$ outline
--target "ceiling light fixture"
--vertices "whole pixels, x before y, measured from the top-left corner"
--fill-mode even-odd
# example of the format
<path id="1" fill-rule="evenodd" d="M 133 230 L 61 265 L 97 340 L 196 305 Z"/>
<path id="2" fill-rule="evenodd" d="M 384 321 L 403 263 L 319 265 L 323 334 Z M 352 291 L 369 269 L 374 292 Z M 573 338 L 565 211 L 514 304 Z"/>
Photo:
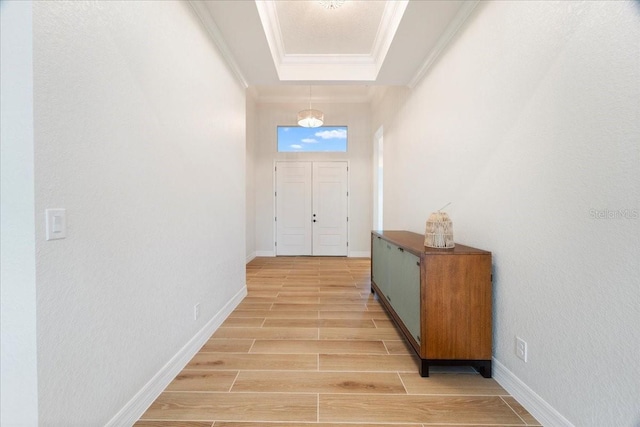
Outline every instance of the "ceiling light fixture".
<path id="1" fill-rule="evenodd" d="M 309 86 L 309 108 L 304 110 L 300 111 L 297 116 L 298 125 L 302 127 L 313 128 L 322 126 L 324 121 L 324 115 L 321 111 L 311 108 L 311 86 Z"/>
<path id="2" fill-rule="evenodd" d="M 320 5 L 324 7 L 326 9 L 332 10 L 337 9 L 343 5 L 345 1 L 346 0 L 323 0 L 319 1 Z"/>

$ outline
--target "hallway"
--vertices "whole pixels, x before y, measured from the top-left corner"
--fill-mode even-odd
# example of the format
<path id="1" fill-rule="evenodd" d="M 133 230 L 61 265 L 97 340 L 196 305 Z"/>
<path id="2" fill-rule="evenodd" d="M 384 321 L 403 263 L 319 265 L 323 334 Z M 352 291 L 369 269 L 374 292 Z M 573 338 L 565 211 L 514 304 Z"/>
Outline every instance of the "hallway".
<path id="1" fill-rule="evenodd" d="M 321 426 L 325 427 L 354 426 L 412 426 L 456 425 L 511 426 L 540 425 L 492 379 L 485 379 L 468 368 L 434 368 L 429 378 L 419 377 L 416 359 L 370 291 L 370 259 L 277 257 L 273 258 L 257 258 L 247 265 L 248 295 L 187 366 L 150 407 L 135 427 L 196 427 Z"/>

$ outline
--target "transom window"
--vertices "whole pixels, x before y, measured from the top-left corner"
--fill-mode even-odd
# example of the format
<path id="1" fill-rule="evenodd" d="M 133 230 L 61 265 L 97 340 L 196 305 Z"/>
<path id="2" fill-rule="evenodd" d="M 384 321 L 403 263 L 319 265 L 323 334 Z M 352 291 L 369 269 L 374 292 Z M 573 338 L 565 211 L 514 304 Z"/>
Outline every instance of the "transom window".
<path id="1" fill-rule="evenodd" d="M 277 131 L 277 144 L 278 152 L 347 152 L 347 126 L 326 126 L 313 128 L 309 128 L 294 126 L 278 126 Z"/>

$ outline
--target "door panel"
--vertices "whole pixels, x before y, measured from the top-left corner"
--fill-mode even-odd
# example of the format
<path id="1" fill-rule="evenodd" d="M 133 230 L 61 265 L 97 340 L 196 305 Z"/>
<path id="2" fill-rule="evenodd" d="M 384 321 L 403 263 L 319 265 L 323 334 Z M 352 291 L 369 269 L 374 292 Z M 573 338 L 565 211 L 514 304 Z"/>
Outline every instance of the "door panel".
<path id="1" fill-rule="evenodd" d="M 347 256 L 347 214 L 348 210 L 347 181 L 347 162 L 313 162 L 313 212 L 314 216 L 313 229 L 313 254 L 321 256 Z"/>
<path id="2" fill-rule="evenodd" d="M 311 215 L 311 177 L 312 171 L 311 164 L 307 162 L 278 162 L 276 170 L 276 255 L 312 255 L 311 234 L 312 230 Z"/>
<path id="3" fill-rule="evenodd" d="M 276 162 L 276 255 L 347 256 L 348 175 L 347 162 Z"/>

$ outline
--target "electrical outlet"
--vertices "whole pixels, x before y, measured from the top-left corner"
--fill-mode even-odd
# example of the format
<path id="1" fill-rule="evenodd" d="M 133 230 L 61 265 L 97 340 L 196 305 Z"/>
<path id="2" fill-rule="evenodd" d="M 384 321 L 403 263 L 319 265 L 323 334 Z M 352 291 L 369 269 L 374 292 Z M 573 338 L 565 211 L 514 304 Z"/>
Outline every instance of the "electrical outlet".
<path id="1" fill-rule="evenodd" d="M 525 362 L 527 362 L 528 357 L 527 356 L 527 345 L 526 341 L 525 341 L 520 338 L 516 336 L 516 346 L 515 350 L 517 357 L 521 359 Z"/>
<path id="2" fill-rule="evenodd" d="M 194 305 L 194 320 L 198 320 L 200 315 L 200 305 L 199 303 Z"/>

